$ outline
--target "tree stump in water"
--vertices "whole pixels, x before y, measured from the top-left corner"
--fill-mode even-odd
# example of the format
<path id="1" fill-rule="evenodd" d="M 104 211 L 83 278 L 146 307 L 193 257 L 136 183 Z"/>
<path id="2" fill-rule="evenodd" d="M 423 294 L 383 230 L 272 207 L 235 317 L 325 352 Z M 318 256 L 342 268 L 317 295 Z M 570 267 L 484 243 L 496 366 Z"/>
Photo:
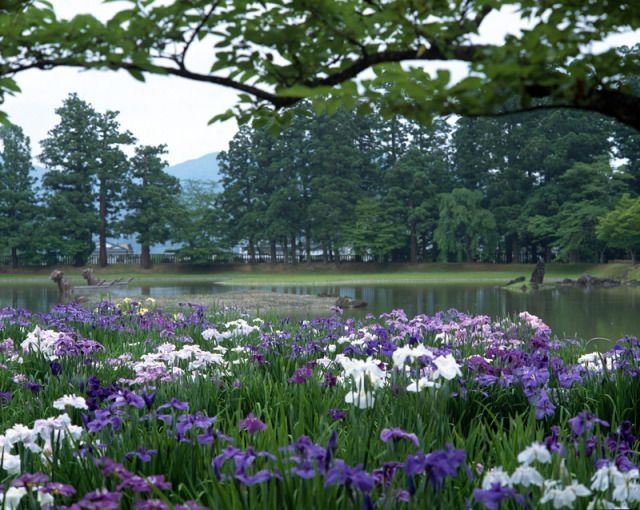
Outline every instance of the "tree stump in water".
<path id="1" fill-rule="evenodd" d="M 545 264 L 543 260 L 539 259 L 532 273 L 530 280 L 531 286 L 536 287 L 542 284 L 543 282 L 545 270 Z"/>
<path id="2" fill-rule="evenodd" d="M 67 298 L 71 296 L 73 292 L 73 285 L 67 281 L 64 276 L 64 272 L 60 270 L 53 270 L 49 278 L 57 284 L 60 298 L 63 299 Z"/>
<path id="3" fill-rule="evenodd" d="M 98 285 L 100 282 L 98 278 L 95 275 L 92 269 L 90 268 L 86 268 L 82 271 L 82 275 L 85 280 L 86 280 L 88 285 Z"/>

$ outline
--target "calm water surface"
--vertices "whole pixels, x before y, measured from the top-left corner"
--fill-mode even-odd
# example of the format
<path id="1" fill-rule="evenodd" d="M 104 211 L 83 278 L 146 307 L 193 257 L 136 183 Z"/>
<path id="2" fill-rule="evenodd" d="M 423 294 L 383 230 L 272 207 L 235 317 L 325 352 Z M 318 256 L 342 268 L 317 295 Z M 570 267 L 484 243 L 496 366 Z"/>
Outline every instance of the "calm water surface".
<path id="1" fill-rule="evenodd" d="M 276 292 L 294 294 L 311 294 L 326 293 L 365 300 L 369 303 L 366 309 L 345 312 L 352 316 L 363 316 L 368 313 L 378 314 L 401 308 L 410 316 L 417 314 L 432 314 L 438 311 L 453 308 L 472 314 L 485 314 L 494 317 L 510 316 L 525 310 L 542 318 L 552 329 L 556 335 L 589 339 L 603 339 L 614 340 L 625 335 L 640 336 L 640 287 L 624 287 L 586 290 L 581 288 L 561 287 L 534 292 L 509 291 L 489 285 L 453 284 L 406 284 L 401 285 L 288 286 L 265 287 Z M 35 312 L 46 312 L 58 301 L 57 289 L 52 286 L 25 285 L 13 287 L 0 286 L 0 307 L 26 308 Z M 140 295 L 152 297 L 207 294 L 217 294 L 239 289 L 235 287 L 198 283 L 183 283 L 170 286 L 130 286 L 126 288 L 110 290 L 110 299 L 120 299 L 129 295 Z"/>
<path id="2" fill-rule="evenodd" d="M 346 312 L 356 316 L 372 313 L 377 315 L 398 308 L 404 309 L 408 316 L 419 314 L 432 314 L 438 311 L 452 308 L 471 314 L 481 314 L 497 317 L 511 316 L 525 310 L 542 318 L 559 337 L 575 337 L 583 339 L 602 339 L 606 343 L 626 335 L 640 336 L 640 287 L 620 287 L 608 289 L 586 289 L 570 287 L 557 287 L 534 292 L 523 292 L 516 290 L 507 290 L 490 285 L 450 284 L 431 284 L 427 285 L 366 285 L 331 287 L 272 287 L 273 292 L 314 293 L 322 292 L 366 300 L 369 304 L 366 309 Z"/>

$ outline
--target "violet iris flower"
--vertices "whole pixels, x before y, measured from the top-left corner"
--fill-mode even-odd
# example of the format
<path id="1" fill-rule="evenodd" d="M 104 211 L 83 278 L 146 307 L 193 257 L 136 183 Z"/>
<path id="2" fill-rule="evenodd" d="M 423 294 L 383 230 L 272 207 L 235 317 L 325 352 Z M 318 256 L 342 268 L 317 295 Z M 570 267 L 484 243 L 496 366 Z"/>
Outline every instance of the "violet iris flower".
<path id="1" fill-rule="evenodd" d="M 354 467 L 349 466 L 341 459 L 336 459 L 332 467 L 327 472 L 325 476 L 325 488 L 331 485 L 338 484 L 347 487 L 354 487 L 364 494 L 368 494 L 373 489 L 375 482 L 374 477 L 364 470 L 361 465 Z"/>
<path id="2" fill-rule="evenodd" d="M 130 459 L 136 457 L 143 462 L 149 462 L 153 456 L 158 455 L 158 450 L 154 449 L 149 449 L 139 448 L 134 451 L 129 452 L 125 454 L 125 459 Z"/>
<path id="3" fill-rule="evenodd" d="M 395 442 L 396 442 L 402 439 L 405 439 L 411 442 L 417 447 L 419 447 L 419 441 L 416 434 L 407 432 L 399 428 L 386 428 L 381 431 L 380 436 L 381 440 L 386 443 L 393 440 Z"/>
<path id="4" fill-rule="evenodd" d="M 240 421 L 239 426 L 240 430 L 245 430 L 253 435 L 259 431 L 266 429 L 266 424 L 259 419 L 251 412 L 244 419 Z"/>
<path id="5" fill-rule="evenodd" d="M 304 366 L 296 369 L 293 375 L 288 378 L 288 382 L 292 383 L 301 384 L 305 382 L 313 376 L 313 369 L 308 366 Z"/>
<path id="6" fill-rule="evenodd" d="M 458 469 L 463 465 L 466 469 L 468 477 L 472 477 L 469 467 L 465 463 L 465 454 L 464 450 L 455 448 L 451 445 L 447 444 L 444 450 L 437 450 L 427 454 L 423 452 L 419 452 L 415 455 L 410 455 L 405 459 L 404 468 L 407 478 L 409 492 L 414 493 L 415 487 L 413 480 L 413 476 L 426 473 L 434 488 L 438 488 L 442 486 L 446 477 L 456 477 Z"/>
<path id="7" fill-rule="evenodd" d="M 588 411 L 582 411 L 572 418 L 571 417 L 568 421 L 574 435 L 579 436 L 583 435 L 587 431 L 591 430 L 596 422 L 597 423 L 606 427 L 608 427 L 609 423 L 596 417 L 596 416 Z"/>
<path id="8" fill-rule="evenodd" d="M 335 422 L 336 421 L 342 420 L 346 418 L 346 412 L 340 409 L 336 408 L 331 408 L 327 413 L 327 414 L 331 420 Z"/>
<path id="9" fill-rule="evenodd" d="M 50 482 L 39 488 L 39 492 L 46 493 L 56 496 L 56 495 L 63 496 L 70 496 L 76 493 L 76 489 L 71 485 L 65 484 L 58 482 Z"/>
<path id="10" fill-rule="evenodd" d="M 473 494 L 473 498 L 489 510 L 499 510 L 502 501 L 512 498 L 519 506 L 524 506 L 525 502 L 524 497 L 518 493 L 512 488 L 504 487 L 499 483 L 492 484 L 490 489 L 474 489 Z"/>

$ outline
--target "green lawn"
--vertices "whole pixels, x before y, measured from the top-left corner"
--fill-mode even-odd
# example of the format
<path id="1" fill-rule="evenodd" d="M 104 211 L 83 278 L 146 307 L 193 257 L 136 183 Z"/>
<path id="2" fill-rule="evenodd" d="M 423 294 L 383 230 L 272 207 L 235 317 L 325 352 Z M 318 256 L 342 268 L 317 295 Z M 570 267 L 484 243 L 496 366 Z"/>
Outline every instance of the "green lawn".
<path id="1" fill-rule="evenodd" d="M 530 264 L 495 265 L 491 264 L 445 264 L 435 263 L 415 265 L 333 264 L 296 265 L 292 266 L 262 264 L 254 266 L 215 267 L 209 270 L 194 270 L 185 266 L 169 266 L 159 265 L 150 270 L 143 270 L 129 266 L 111 266 L 105 269 L 95 268 L 96 273 L 101 279 L 134 278 L 137 283 L 148 284 L 166 284 L 197 281 L 236 285 L 304 284 L 305 285 L 351 283 L 372 284 L 379 283 L 472 282 L 503 283 L 523 275 L 528 281 L 534 266 Z M 596 276 L 639 278 L 640 270 L 628 264 L 548 264 L 546 270 L 546 282 L 552 282 L 568 278 L 575 278 L 586 273 Z M 24 271 L 0 274 L 0 285 L 39 284 L 49 284 L 50 268 L 36 271 Z M 65 274 L 72 284 L 81 285 L 85 283 L 78 268 L 65 268 Z"/>

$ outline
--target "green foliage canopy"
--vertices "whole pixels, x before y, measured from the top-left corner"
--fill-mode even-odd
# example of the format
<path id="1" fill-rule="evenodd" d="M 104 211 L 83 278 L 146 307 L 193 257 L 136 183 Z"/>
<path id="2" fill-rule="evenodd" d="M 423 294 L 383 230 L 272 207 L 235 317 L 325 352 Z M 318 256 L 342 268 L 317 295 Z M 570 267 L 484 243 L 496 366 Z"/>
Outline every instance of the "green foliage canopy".
<path id="1" fill-rule="evenodd" d="M 631 198 L 628 194 L 624 194 L 619 201 L 616 207 L 599 220 L 596 229 L 596 234 L 599 239 L 607 243 L 609 246 L 627 250 L 631 253 L 633 262 L 635 263 L 637 251 L 640 247 L 640 198 Z"/>
<path id="2" fill-rule="evenodd" d="M 496 225 L 494 215 L 489 211 L 482 208 L 480 203 L 482 196 L 479 191 L 462 188 L 456 188 L 450 193 L 440 195 L 440 216 L 434 235 L 435 240 L 441 253 L 441 258 L 445 261 L 470 262 L 475 259 L 492 260 L 494 255 Z"/>
<path id="3" fill-rule="evenodd" d="M 141 266 L 148 269 L 151 265 L 150 248 L 153 244 L 166 242 L 172 238 L 172 233 L 185 213 L 179 200 L 181 186 L 178 179 L 164 172 L 167 163 L 162 159 L 162 155 L 166 153 L 166 145 L 156 146 L 138 146 L 135 150 L 135 154 L 131 160 L 130 180 L 125 186 L 123 195 L 128 213 L 120 222 L 120 229 L 123 233 L 136 235 L 136 239 L 141 245 Z"/>
<path id="4" fill-rule="evenodd" d="M 388 115 L 400 113 L 418 121 L 430 121 L 434 114 L 494 115 L 504 111 L 554 107 L 567 107 L 601 112 L 639 130 L 640 126 L 640 95 L 625 84 L 625 78 L 640 73 L 637 51 L 597 50 L 591 43 L 601 41 L 613 34 L 640 28 L 640 3 L 634 0 L 620 0 L 613 9 L 610 3 L 589 1 L 509 0 L 414 2 L 405 0 L 291 1 L 250 2 L 243 0 L 194 0 L 173 2 L 124 0 L 124 7 L 105 23 L 90 15 L 80 15 L 68 20 L 58 18 L 48 1 L 34 0 L 27 2 L 4 2 L 0 12 L 0 97 L 18 91 L 14 75 L 28 69 L 49 69 L 60 66 L 125 70 L 141 81 L 147 73 L 171 75 L 230 88 L 240 92 L 238 104 L 220 117 L 259 118 L 310 97 L 321 97 L 323 107 L 353 106 L 359 96 L 367 99 L 359 105 L 365 110 L 372 101 L 379 102 Z M 505 43 L 485 43 L 478 37 L 489 16 L 501 10 L 515 10 L 526 23 L 521 33 L 506 36 Z M 469 72 L 465 78 L 455 83 L 446 64 L 453 62 L 467 64 Z M 194 65 L 193 54 L 203 46 L 209 49 L 209 61 L 203 66 Z M 435 63 L 435 73 L 426 69 L 425 63 Z"/>
<path id="5" fill-rule="evenodd" d="M 18 251 L 26 251 L 34 245 L 33 234 L 38 212 L 37 200 L 33 185 L 34 181 L 30 174 L 32 168 L 30 142 L 29 138 L 25 136 L 21 128 L 17 126 L 1 126 L 0 131 L 0 237 L 1 241 L 0 248 L 9 252 L 12 267 L 16 267 L 18 263 Z"/>

